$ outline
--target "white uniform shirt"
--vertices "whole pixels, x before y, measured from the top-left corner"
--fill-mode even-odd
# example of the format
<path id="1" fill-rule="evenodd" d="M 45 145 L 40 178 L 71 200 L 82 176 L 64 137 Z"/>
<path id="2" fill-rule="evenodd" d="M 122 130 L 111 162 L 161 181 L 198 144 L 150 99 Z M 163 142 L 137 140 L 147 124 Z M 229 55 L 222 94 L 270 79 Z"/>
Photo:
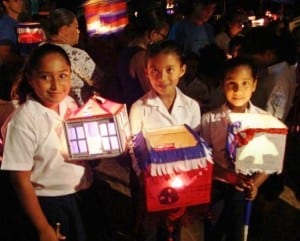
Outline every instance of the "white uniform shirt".
<path id="1" fill-rule="evenodd" d="M 226 148 L 227 134 L 228 120 L 228 116 L 231 111 L 227 105 L 228 104 L 224 104 L 216 109 L 206 113 L 202 116 L 201 129 L 201 133 L 203 138 L 208 144 L 212 148 L 213 154 L 213 159 L 215 163 L 224 168 L 231 168 L 227 160 L 226 162 Z M 246 113 L 268 113 L 263 110 L 255 106 L 250 103 L 249 107 L 246 111 Z"/>
<path id="2" fill-rule="evenodd" d="M 252 99 L 253 103 L 269 112 L 274 116 L 284 121 L 285 120 L 292 105 L 296 87 L 297 86 L 296 79 L 296 67 L 288 64 L 287 62 L 281 62 L 271 66 L 267 68 L 267 74 L 261 78 L 258 78 L 258 85 Z"/>
<path id="3" fill-rule="evenodd" d="M 63 124 L 63 116 L 70 110 L 69 106 L 74 106 L 74 100 L 70 101 L 70 96 L 60 103 L 60 115 L 50 109 L 45 107 L 38 102 L 34 100 L 29 99 L 22 105 L 15 112 L 8 123 L 5 129 L 4 153 L 1 168 L 2 170 L 31 171 L 31 181 L 38 196 L 57 196 L 70 194 L 89 186 L 91 181 L 85 173 L 87 170 L 83 165 L 66 162 L 65 160 L 67 148 Z"/>
<path id="4" fill-rule="evenodd" d="M 148 93 L 138 100 L 131 106 L 130 113 L 129 117 L 131 125 L 131 130 L 133 135 L 139 132 L 144 129 L 157 128 L 161 128 L 170 126 L 186 124 L 190 126 L 192 129 L 197 130 L 199 129 L 201 120 L 199 104 L 191 98 L 185 95 L 176 87 L 176 96 L 171 113 L 169 113 L 167 109 L 161 100 L 152 89 Z"/>

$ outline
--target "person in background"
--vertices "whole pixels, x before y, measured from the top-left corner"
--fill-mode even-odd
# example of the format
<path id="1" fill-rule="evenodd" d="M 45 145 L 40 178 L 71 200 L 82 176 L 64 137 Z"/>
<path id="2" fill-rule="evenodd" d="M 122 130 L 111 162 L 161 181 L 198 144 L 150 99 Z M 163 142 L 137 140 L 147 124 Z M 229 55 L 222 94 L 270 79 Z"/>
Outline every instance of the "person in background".
<path id="1" fill-rule="evenodd" d="M 0 67 L 0 129 L 4 123 L 13 111 L 17 108 L 18 104 L 18 96 L 17 91 L 18 85 L 20 81 L 21 71 L 21 66 L 19 66 L 8 64 L 1 64 Z"/>
<path id="2" fill-rule="evenodd" d="M 186 124 L 196 131 L 198 131 L 200 126 L 200 109 L 199 105 L 196 101 L 182 93 L 177 87 L 180 78 L 185 74 L 186 66 L 183 61 L 181 52 L 179 47 L 175 41 L 168 40 L 164 41 L 160 41 L 151 45 L 147 50 L 146 57 L 146 72 L 151 84 L 151 90 L 135 102 L 131 107 L 129 117 L 133 136 L 134 135 L 145 129 L 154 128 L 159 128 L 172 126 Z M 140 227 L 141 236 L 139 240 L 151 240 L 156 241 L 163 240 L 167 240 L 169 233 L 168 228 L 168 223 L 175 223 L 175 228 L 173 237 L 174 241 L 179 240 L 184 240 L 180 236 L 180 219 L 184 213 L 183 209 L 167 214 L 165 212 L 153 213 L 147 213 L 145 209 L 146 207 L 143 195 L 143 185 L 137 181 L 141 185 L 134 190 L 133 194 L 137 195 L 137 206 L 142 208 L 138 211 L 142 218 L 138 220 Z M 201 235 L 203 235 L 201 222 L 197 230 L 189 230 L 194 240 L 201 240 Z M 142 177 L 141 171 L 133 157 L 132 165 L 138 178 Z M 200 237 L 196 235 L 200 233 Z"/>
<path id="3" fill-rule="evenodd" d="M 208 103 L 209 99 L 209 93 L 208 86 L 199 77 L 199 58 L 197 55 L 193 54 L 188 54 L 190 55 L 185 56 L 184 61 L 187 67 L 186 66 L 186 71 L 182 78 L 181 78 L 179 83 L 178 86 L 182 91 L 183 93 L 192 98 L 196 100 L 200 105 L 203 114 L 203 112 L 204 106 Z"/>
<path id="4" fill-rule="evenodd" d="M 208 92 L 208 97 L 207 101 L 201 107 L 202 114 L 221 105 L 225 100 L 224 93 L 222 90 L 221 82 L 222 70 L 224 65 L 226 61 L 226 55 L 223 50 L 222 50 L 214 43 L 209 45 L 208 45 L 202 49 L 202 53 L 199 59 L 199 75 L 202 82 L 207 86 Z"/>
<path id="5" fill-rule="evenodd" d="M 243 14 L 238 12 L 236 12 L 224 17 L 224 19 L 219 21 L 224 21 L 224 28 L 220 32 L 216 34 L 215 38 L 215 42 L 218 47 L 222 49 L 225 53 L 227 56 L 229 53 L 229 44 L 232 38 L 236 37 L 237 36 L 242 32 L 245 20 L 245 18 Z"/>
<path id="6" fill-rule="evenodd" d="M 128 32 L 132 34 L 133 38 L 129 42 L 126 48 L 122 52 L 118 60 L 118 75 L 121 85 L 123 102 L 126 103 L 129 111 L 132 104 L 150 90 L 150 84 L 145 72 L 145 64 L 146 60 L 145 58 L 146 50 L 149 44 L 162 40 L 166 38 L 169 30 L 169 26 L 164 15 L 160 9 L 155 8 L 151 10 L 146 9 L 144 10 L 138 11 L 137 16 L 133 18 L 131 22 L 128 26 Z"/>
<path id="7" fill-rule="evenodd" d="M 257 89 L 252 98 L 253 103 L 265 110 L 269 112 L 276 117 L 285 122 L 293 102 L 296 86 L 296 68 L 295 64 L 296 60 L 296 53 L 292 39 L 286 37 L 286 35 L 279 36 L 272 30 L 265 26 L 250 29 L 245 36 L 241 49 L 241 53 L 242 55 L 251 57 L 255 63 L 261 70 L 258 77 L 258 84 Z"/>
<path id="8" fill-rule="evenodd" d="M 214 12 L 217 4 L 217 0 L 198 0 L 194 1 L 188 1 L 190 8 L 188 16 L 182 20 L 175 22 L 171 27 L 168 37 L 168 39 L 174 40 L 181 46 L 184 55 L 185 55 L 191 52 L 199 56 L 201 53 L 202 48 L 214 42 L 214 31 L 212 25 L 208 23 Z"/>
<path id="9" fill-rule="evenodd" d="M 23 9 L 23 0 L 1 0 L 0 3 L 0 12 L 2 13 L 0 17 L 0 40 L 7 40 L 11 41 L 17 48 L 17 27 L 19 15 L 22 13 Z"/>
<path id="10" fill-rule="evenodd" d="M 206 241 L 218 241 L 222 240 L 231 241 L 238 241 L 242 240 L 242 227 L 243 223 L 245 199 L 251 200 L 255 199 L 259 188 L 262 184 L 267 179 L 268 175 L 263 173 L 254 174 L 251 178 L 246 178 L 241 175 L 236 174 L 233 169 L 232 161 L 226 151 L 227 132 L 228 124 L 228 113 L 268 113 L 250 103 L 251 97 L 256 88 L 257 80 L 255 67 L 247 60 L 239 58 L 228 60 L 224 68 L 224 72 L 222 84 L 226 99 L 225 103 L 217 108 L 206 113 L 202 116 L 201 129 L 202 136 L 212 148 L 214 164 L 211 209 L 211 218 L 208 220 L 205 231 Z M 227 177 L 235 176 L 234 181 Z"/>
<path id="11" fill-rule="evenodd" d="M 3 159 L 1 165 L 1 170 L 9 171 L 13 186 L 23 210 L 19 215 L 25 214 L 29 221 L 23 223 L 26 225 L 32 224 L 34 228 L 27 240 L 52 241 L 64 240 L 85 241 L 85 231 L 78 205 L 77 193 L 90 187 L 92 180 L 87 167 L 84 163 L 72 163 L 66 161 L 67 148 L 64 133 L 63 120 L 78 107 L 74 100 L 68 96 L 71 84 L 71 64 L 67 54 L 61 47 L 50 44 L 44 44 L 33 51 L 28 60 L 19 86 L 18 95 L 20 107 L 11 117 L 7 125 L 3 127 L 4 147 Z M 24 231 L 21 241 L 31 230 L 19 228 Z"/>
<path id="12" fill-rule="evenodd" d="M 82 105 L 91 95 L 93 91 L 98 91 L 101 87 L 101 81 L 103 81 L 104 73 L 96 65 L 96 64 L 86 51 L 75 47 L 74 46 L 78 44 L 79 36 L 78 22 L 75 14 L 71 11 L 67 9 L 59 8 L 61 9 L 56 9 L 51 12 L 48 19 L 48 42 L 58 45 L 64 49 L 67 53 L 70 59 L 71 63 L 71 67 L 72 73 L 71 78 L 72 82 L 70 95 L 76 100 L 79 105 Z"/>
<path id="13" fill-rule="evenodd" d="M 235 58 L 239 56 L 240 54 L 240 48 L 241 48 L 244 37 L 244 36 L 239 35 L 234 37 L 230 40 L 228 50 L 228 52 L 227 58 Z"/>

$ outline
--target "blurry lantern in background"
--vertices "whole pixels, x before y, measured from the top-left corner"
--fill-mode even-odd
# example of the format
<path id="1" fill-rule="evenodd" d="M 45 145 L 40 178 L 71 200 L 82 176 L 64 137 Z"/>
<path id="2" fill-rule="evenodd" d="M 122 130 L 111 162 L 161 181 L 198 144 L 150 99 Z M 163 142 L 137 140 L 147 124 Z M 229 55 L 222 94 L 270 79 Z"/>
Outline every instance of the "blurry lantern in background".
<path id="1" fill-rule="evenodd" d="M 176 3 L 175 5 L 175 0 L 167 0 L 166 3 L 166 13 L 170 15 L 173 15 L 175 13 Z"/>
<path id="2" fill-rule="evenodd" d="M 110 34 L 115 33 L 121 30 L 128 24 L 127 9 L 127 5 L 125 0 L 87 0 L 83 6 L 87 25 L 87 31 L 89 36 L 106 35 Z"/>
<path id="3" fill-rule="evenodd" d="M 18 24 L 17 29 L 18 41 L 20 48 L 21 55 L 27 57 L 30 53 L 30 52 L 42 42 L 45 41 L 45 34 L 39 22 L 24 22 Z"/>
<path id="4" fill-rule="evenodd" d="M 122 154 L 125 150 L 127 140 L 130 135 L 130 129 L 127 111 L 125 104 L 116 103 L 98 96 L 94 96 L 89 99 L 86 104 L 80 108 L 65 121 L 65 126 L 68 148 L 69 160 L 85 160 L 102 158 L 107 157 L 114 157 Z"/>

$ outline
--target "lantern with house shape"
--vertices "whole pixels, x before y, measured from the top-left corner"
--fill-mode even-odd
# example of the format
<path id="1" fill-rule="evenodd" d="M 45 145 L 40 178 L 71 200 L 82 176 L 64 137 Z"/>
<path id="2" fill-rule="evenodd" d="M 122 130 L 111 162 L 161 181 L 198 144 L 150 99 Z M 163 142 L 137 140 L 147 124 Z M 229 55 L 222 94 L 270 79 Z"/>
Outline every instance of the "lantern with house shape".
<path id="1" fill-rule="evenodd" d="M 245 175 L 251 175 L 257 172 L 263 172 L 268 174 L 281 173 L 283 165 L 286 141 L 286 137 L 288 130 L 285 124 L 273 116 L 268 114 L 248 113 L 230 113 L 229 118 L 230 122 L 228 130 L 228 135 L 227 148 L 229 155 L 234 163 L 236 173 L 241 173 Z"/>
<path id="2" fill-rule="evenodd" d="M 127 9 L 127 5 L 125 0 L 87 0 L 83 6 L 85 15 L 87 28 L 87 32 L 90 36 L 105 35 L 118 32 L 124 28 L 128 24 Z"/>
<path id="3" fill-rule="evenodd" d="M 144 175 L 146 205 L 148 212 L 164 210 L 201 204 L 208 204 L 210 200 L 212 177 L 212 163 L 211 152 L 203 139 L 198 136 L 191 128 L 186 125 L 175 126 L 156 129 L 145 130 L 136 135 L 134 141 L 134 154 L 141 169 Z"/>
<path id="4" fill-rule="evenodd" d="M 126 105 L 124 104 L 117 103 L 95 95 L 88 100 L 87 103 L 80 108 L 65 121 L 65 127 L 69 156 L 69 160 L 83 160 L 94 159 L 118 156 L 124 152 L 126 148 L 126 142 L 130 134 L 130 129 Z"/>

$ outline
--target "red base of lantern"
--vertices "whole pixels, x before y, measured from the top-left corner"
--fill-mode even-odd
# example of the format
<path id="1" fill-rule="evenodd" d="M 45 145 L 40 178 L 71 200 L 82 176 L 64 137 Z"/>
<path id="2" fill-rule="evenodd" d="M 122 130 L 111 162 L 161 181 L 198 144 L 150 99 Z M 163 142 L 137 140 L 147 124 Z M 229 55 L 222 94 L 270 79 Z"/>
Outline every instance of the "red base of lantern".
<path id="1" fill-rule="evenodd" d="M 212 175 L 213 165 L 208 162 L 208 167 L 191 171 L 178 173 L 173 175 L 155 176 L 145 175 L 145 181 L 146 203 L 148 211 L 159 211 L 177 208 L 202 204 L 210 203 L 211 193 Z"/>

